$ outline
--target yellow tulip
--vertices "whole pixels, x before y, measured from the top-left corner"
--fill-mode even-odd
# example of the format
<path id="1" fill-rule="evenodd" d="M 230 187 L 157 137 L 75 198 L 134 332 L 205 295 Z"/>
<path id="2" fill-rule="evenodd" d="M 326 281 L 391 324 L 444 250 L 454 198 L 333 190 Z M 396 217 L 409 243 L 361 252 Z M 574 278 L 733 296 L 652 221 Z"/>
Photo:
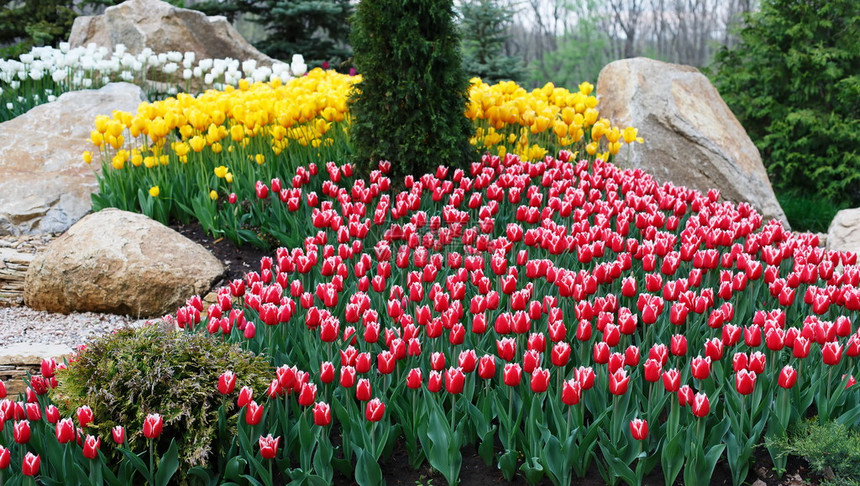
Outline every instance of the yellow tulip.
<path id="1" fill-rule="evenodd" d="M 235 142 L 241 141 L 244 137 L 244 127 L 241 125 L 233 125 L 230 129 L 231 138 Z"/>
<path id="2" fill-rule="evenodd" d="M 188 142 L 192 150 L 197 153 L 201 152 L 206 145 L 206 139 L 203 137 L 198 135 L 191 138 Z"/>
<path id="3" fill-rule="evenodd" d="M 110 121 L 109 117 L 105 115 L 98 115 L 95 120 L 95 126 L 98 133 L 103 134 L 107 132 Z"/>
<path id="4" fill-rule="evenodd" d="M 212 189 L 209 193 L 209 195 L 210 199 L 214 201 L 218 199 L 218 195 L 217 191 L 213 190 Z"/>
<path id="5" fill-rule="evenodd" d="M 149 193 L 151 197 L 155 198 L 159 196 L 160 192 L 160 188 L 156 185 L 157 186 L 153 186 L 149 189 Z"/>
<path id="6" fill-rule="evenodd" d="M 581 93 L 587 96 L 593 91 L 594 87 L 591 83 L 587 82 L 584 82 L 579 85 L 579 89 Z"/>
<path id="7" fill-rule="evenodd" d="M 638 132 L 637 128 L 631 127 L 626 127 L 623 132 L 623 138 L 625 143 L 629 144 L 635 142 L 639 143 L 643 143 L 644 141 L 642 138 L 637 136 Z"/>
<path id="8" fill-rule="evenodd" d="M 590 155 L 592 156 L 596 154 L 598 147 L 597 143 L 596 142 L 592 142 L 586 145 L 586 152 Z"/>
<path id="9" fill-rule="evenodd" d="M 214 170 L 214 174 L 219 178 L 223 178 L 228 174 L 229 170 L 227 167 L 222 165 L 223 166 L 216 167 Z"/>
<path id="10" fill-rule="evenodd" d="M 229 173 L 225 174 L 225 181 L 228 183 L 232 183 L 233 181 L 233 174 L 228 172 Z"/>
<path id="11" fill-rule="evenodd" d="M 255 160 L 258 165 L 263 165 L 265 162 L 265 156 L 262 154 L 256 154 L 255 156 Z"/>
<path id="12" fill-rule="evenodd" d="M 90 135 L 92 143 L 97 146 L 100 147 L 105 144 L 104 143 L 104 138 L 103 134 L 98 131 L 93 130 Z"/>
<path id="13" fill-rule="evenodd" d="M 84 151 L 82 155 L 82 158 L 85 163 L 90 164 L 92 161 L 92 153 L 88 151 Z"/>

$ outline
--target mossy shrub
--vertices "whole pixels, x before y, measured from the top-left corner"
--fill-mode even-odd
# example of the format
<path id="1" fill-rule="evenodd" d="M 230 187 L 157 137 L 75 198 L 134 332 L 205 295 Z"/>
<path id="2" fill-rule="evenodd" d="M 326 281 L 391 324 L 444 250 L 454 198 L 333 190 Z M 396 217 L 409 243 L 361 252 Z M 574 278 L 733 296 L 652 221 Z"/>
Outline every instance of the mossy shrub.
<path id="1" fill-rule="evenodd" d="M 94 412 L 94 422 L 87 433 L 98 433 L 105 443 L 112 443 L 111 430 L 116 425 L 125 426 L 128 446 L 135 451 L 145 450 L 146 443 L 142 433 L 142 424 L 147 414 L 158 413 L 164 417 L 164 427 L 156 449 L 164 452 L 174 438 L 177 442 L 181 461 L 180 476 L 184 477 L 189 468 L 207 464 L 214 449 L 218 447 L 218 409 L 224 405 L 227 416 L 236 413 L 235 396 L 222 396 L 218 390 L 218 377 L 228 369 L 237 375 L 237 391 L 242 386 L 249 386 L 260 393 L 267 387 L 273 373 L 269 360 L 203 334 L 194 334 L 172 330 L 160 323 L 135 329 L 127 328 L 90 342 L 68 365 L 68 369 L 58 372 L 59 386 L 51 391 L 51 398 L 64 416 L 72 416 L 79 406 L 88 405 Z M 228 446 L 234 431 L 228 431 L 224 446 Z"/>

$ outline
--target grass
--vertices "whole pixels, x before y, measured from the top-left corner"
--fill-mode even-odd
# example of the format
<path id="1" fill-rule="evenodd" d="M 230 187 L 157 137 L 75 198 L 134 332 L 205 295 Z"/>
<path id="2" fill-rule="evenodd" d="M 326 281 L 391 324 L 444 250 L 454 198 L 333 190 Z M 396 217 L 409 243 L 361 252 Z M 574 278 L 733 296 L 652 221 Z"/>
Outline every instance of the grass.
<path id="1" fill-rule="evenodd" d="M 800 232 L 826 233 L 832 220 L 838 211 L 847 207 L 846 203 L 838 204 L 822 197 L 795 192 L 786 192 L 777 194 L 778 201 L 785 213 L 792 230 Z"/>

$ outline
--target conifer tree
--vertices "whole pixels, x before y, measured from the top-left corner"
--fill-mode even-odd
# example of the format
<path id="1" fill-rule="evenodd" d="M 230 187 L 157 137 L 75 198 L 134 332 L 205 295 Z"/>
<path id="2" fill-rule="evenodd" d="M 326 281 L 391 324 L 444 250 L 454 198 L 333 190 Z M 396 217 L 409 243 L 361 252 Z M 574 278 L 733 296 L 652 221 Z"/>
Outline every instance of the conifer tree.
<path id="1" fill-rule="evenodd" d="M 470 0 L 463 2 L 459 9 L 462 19 L 460 24 L 463 42 L 464 68 L 468 75 L 480 77 L 485 83 L 492 84 L 504 80 L 510 80 L 520 83 L 525 73 L 525 66 L 520 58 L 505 55 L 504 46 L 510 36 L 508 29 L 511 25 L 513 12 L 510 8 L 506 8 L 497 0 Z"/>
<path id="2" fill-rule="evenodd" d="M 352 39 L 355 66 L 364 79 L 357 86 L 351 101 L 351 136 L 357 167 L 365 172 L 375 167 L 379 160 L 389 160 L 396 175 L 413 174 L 419 176 L 441 165 L 463 167 L 475 153 L 468 141 L 472 131 L 471 124 L 464 115 L 467 99 L 468 80 L 463 70 L 452 0 L 361 0 L 352 21 Z"/>

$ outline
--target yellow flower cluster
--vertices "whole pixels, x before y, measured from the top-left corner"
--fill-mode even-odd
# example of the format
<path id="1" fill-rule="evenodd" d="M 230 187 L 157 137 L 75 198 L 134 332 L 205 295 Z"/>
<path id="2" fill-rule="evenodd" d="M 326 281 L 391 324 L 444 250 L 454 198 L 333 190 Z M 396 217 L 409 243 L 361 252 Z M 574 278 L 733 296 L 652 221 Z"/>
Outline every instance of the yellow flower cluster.
<path id="1" fill-rule="evenodd" d="M 586 82 L 579 85 L 579 91 L 573 92 L 548 83 L 543 87 L 529 92 L 512 81 L 501 82 L 491 86 L 474 77 L 471 81 L 470 100 L 465 115 L 476 124 L 476 132 L 471 142 L 488 150 L 495 149 L 499 156 L 512 151 L 525 160 L 542 159 L 550 150 L 554 153 L 560 148 L 581 148 L 593 157 L 601 148 L 601 141 L 606 140 L 603 149 L 614 156 L 620 149 L 622 139 L 625 143 L 642 142 L 636 135 L 636 129 L 631 127 L 621 130 L 599 115 L 597 98 L 591 95 L 594 86 Z"/>
<path id="2" fill-rule="evenodd" d="M 244 148 L 253 143 L 259 150 L 264 142 L 277 155 L 292 142 L 313 147 L 333 143 L 331 131 L 333 124 L 347 120 L 347 96 L 357 78 L 316 69 L 283 85 L 279 80 L 268 83 L 251 83 L 243 79 L 237 88 L 228 85 L 224 91 L 210 90 L 196 97 L 185 94 L 152 103 L 144 102 L 138 107 L 137 114 L 115 111 L 111 117 L 98 116 L 90 140 L 107 155 L 110 147 L 112 167 L 122 169 L 129 160 L 136 166 L 151 168 L 169 163 L 166 145 L 181 163 L 188 162 L 188 156 L 208 150 L 218 154 L 228 145 Z M 248 156 L 258 164 L 264 164 L 265 156 L 258 151 Z M 125 133 L 131 136 L 130 147 L 126 146 Z"/>
<path id="3" fill-rule="evenodd" d="M 283 85 L 278 80 L 268 83 L 252 83 L 243 79 L 236 88 L 228 86 L 222 91 L 210 90 L 196 97 L 185 94 L 152 103 L 144 102 L 138 108 L 137 114 L 116 111 L 110 116 L 97 116 L 91 139 L 115 169 L 121 170 L 130 162 L 135 167 L 153 168 L 168 165 L 174 159 L 184 164 L 201 152 L 238 154 L 249 165 L 265 165 L 268 154 L 276 156 L 292 144 L 313 149 L 347 142 L 349 119 L 347 102 L 352 86 L 362 78 L 316 69 Z M 618 153 L 622 143 L 642 142 L 634 128 L 620 129 L 599 115 L 592 84 L 582 83 L 576 93 L 549 84 L 529 92 L 513 82 L 501 82 L 491 86 L 474 77 L 471 83 L 468 106 L 464 114 L 476 125 L 472 144 L 500 155 L 511 152 L 526 160 L 539 160 L 549 153 L 555 154 L 562 149 L 604 158 Z M 218 168 L 215 175 L 230 182 L 233 175 Z M 89 161 L 91 155 L 85 154 L 83 159 Z"/>

